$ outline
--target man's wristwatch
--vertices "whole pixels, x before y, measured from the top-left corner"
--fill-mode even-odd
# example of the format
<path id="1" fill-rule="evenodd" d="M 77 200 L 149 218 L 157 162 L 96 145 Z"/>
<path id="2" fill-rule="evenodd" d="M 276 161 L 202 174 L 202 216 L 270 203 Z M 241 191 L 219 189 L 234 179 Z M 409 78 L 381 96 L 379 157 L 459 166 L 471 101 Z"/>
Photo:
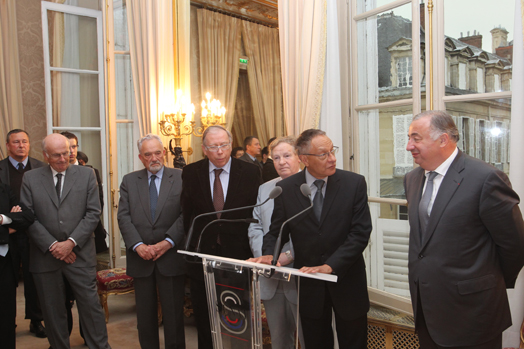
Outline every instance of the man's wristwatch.
<path id="1" fill-rule="evenodd" d="M 291 261 L 295 260 L 294 259 L 292 255 L 290 250 L 287 250 L 285 253 L 286 257 Z"/>

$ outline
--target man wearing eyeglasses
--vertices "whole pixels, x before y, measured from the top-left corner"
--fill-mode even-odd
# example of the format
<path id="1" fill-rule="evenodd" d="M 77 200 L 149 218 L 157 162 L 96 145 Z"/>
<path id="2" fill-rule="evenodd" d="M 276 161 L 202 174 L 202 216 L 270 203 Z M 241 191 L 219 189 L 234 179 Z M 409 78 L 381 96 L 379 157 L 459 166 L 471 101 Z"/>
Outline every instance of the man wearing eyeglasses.
<path id="1" fill-rule="evenodd" d="M 207 158 L 186 166 L 183 170 L 182 210 L 184 214 L 184 225 L 187 233 L 194 218 L 199 214 L 252 205 L 256 204 L 259 185 L 261 181 L 259 168 L 243 161 L 231 157 L 231 149 L 232 137 L 229 131 L 220 126 L 212 126 L 207 128 L 203 135 L 202 142 L 202 149 Z M 216 223 L 205 230 L 201 243 L 200 249 L 201 253 L 233 258 L 244 260 L 252 257 L 248 236 L 248 229 L 249 223 Z M 192 303 L 197 323 L 199 348 L 213 348 L 202 265 L 193 263 L 187 265 L 189 276 L 191 280 L 191 289 Z M 252 208 L 233 212 L 214 215 L 200 218 L 195 222 L 193 234 L 190 244 L 191 250 L 195 250 L 198 239 L 205 225 L 218 218 L 227 219 L 240 219 L 252 217 Z"/>
<path id="2" fill-rule="evenodd" d="M 90 169 L 80 166 L 70 166 L 69 160 L 70 152 L 68 139 L 59 133 L 46 136 L 42 144 L 44 158 L 49 165 L 25 173 L 22 184 L 21 200 L 34 214 L 36 219 L 27 231 L 31 241 L 30 250 L 30 267 L 40 299 L 45 300 L 41 303 L 49 342 L 53 348 L 69 348 L 69 337 L 65 305 L 64 278 L 69 282 L 75 294 L 86 343 L 89 348 L 109 348 L 104 314 L 100 305 L 96 289 L 96 259 L 93 232 L 98 222 L 100 213 L 99 195 L 94 172 Z"/>
<path id="3" fill-rule="evenodd" d="M 281 195 L 275 199 L 273 214 L 269 233 L 264 236 L 263 255 L 254 261 L 269 264 L 273 258 L 274 247 L 283 222 L 310 206 L 310 199 L 303 196 L 299 187 L 305 183 L 311 188 L 313 208 L 287 224 L 283 232 L 282 244 L 286 243 L 291 235 L 295 253 L 294 267 L 305 273 L 319 273 L 334 274 L 338 276 L 338 281 L 334 283 L 304 278 L 300 280 L 299 308 L 306 348 L 333 348 L 334 340 L 331 326 L 333 310 L 335 314 L 338 343 L 340 348 L 348 348 L 363 349 L 367 347 L 367 313 L 369 306 L 364 258 L 362 254 L 368 243 L 372 228 L 370 214 L 368 206 L 366 182 L 363 176 L 347 171 L 336 169 L 336 153 L 338 149 L 322 130 L 310 129 L 303 132 L 297 140 L 296 145 L 300 160 L 305 164 L 306 169 L 277 183 L 283 190 Z"/>

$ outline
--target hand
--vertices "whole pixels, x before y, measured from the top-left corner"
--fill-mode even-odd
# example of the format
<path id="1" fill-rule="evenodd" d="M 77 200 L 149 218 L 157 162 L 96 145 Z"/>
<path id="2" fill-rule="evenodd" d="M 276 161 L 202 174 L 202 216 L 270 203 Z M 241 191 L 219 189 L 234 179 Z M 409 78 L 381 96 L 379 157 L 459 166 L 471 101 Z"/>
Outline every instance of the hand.
<path id="1" fill-rule="evenodd" d="M 135 250 L 142 259 L 146 260 L 150 260 L 154 258 L 152 251 L 149 245 L 144 244 L 140 244 L 142 245 L 137 246 Z"/>
<path id="2" fill-rule="evenodd" d="M 170 242 L 166 240 L 161 241 L 156 244 L 149 247 L 153 250 L 154 256 L 153 262 L 159 259 L 162 255 L 170 249 L 172 248 L 172 246 Z"/>
<path id="3" fill-rule="evenodd" d="M 67 264 L 71 264 L 75 262 L 76 260 L 76 254 L 73 252 L 71 252 L 64 260 Z"/>
<path id="4" fill-rule="evenodd" d="M 331 274 L 333 270 L 332 269 L 329 265 L 325 264 L 324 265 L 311 267 L 302 267 L 299 271 L 309 274 L 314 273 L 318 273 Z"/>
<path id="5" fill-rule="evenodd" d="M 12 228 L 8 228 L 9 232 L 9 234 L 15 233 L 16 231 L 16 230 Z"/>
<path id="6" fill-rule="evenodd" d="M 263 256 L 255 258 L 251 258 L 246 261 L 251 262 L 265 264 L 271 265 L 272 264 L 273 256 L 271 255 L 267 255 Z M 279 262 L 277 262 L 277 266 L 281 266 Z"/>
<path id="7" fill-rule="evenodd" d="M 293 262 L 293 259 L 290 259 L 286 253 L 281 253 L 279 257 L 278 262 L 281 266 L 284 266 L 289 264 Z"/>
<path id="8" fill-rule="evenodd" d="M 22 210 L 20 206 L 18 205 L 14 206 L 13 206 L 10 212 L 22 212 Z"/>
<path id="9" fill-rule="evenodd" d="M 50 249 L 50 251 L 55 258 L 61 260 L 65 260 L 65 259 L 72 251 L 75 245 L 70 239 L 60 242 L 56 242 Z"/>

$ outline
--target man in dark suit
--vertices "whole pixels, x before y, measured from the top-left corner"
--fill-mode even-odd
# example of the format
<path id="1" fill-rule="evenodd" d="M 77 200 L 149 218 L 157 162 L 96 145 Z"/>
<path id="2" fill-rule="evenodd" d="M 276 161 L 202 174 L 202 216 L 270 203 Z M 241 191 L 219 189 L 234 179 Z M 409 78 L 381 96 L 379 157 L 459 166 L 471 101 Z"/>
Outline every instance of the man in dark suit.
<path id="1" fill-rule="evenodd" d="M 0 182 L 9 185 L 13 191 L 18 203 L 20 199 L 20 191 L 24 172 L 44 166 L 44 163 L 29 156 L 30 146 L 29 136 L 26 131 L 19 129 L 14 129 L 9 131 L 6 137 L 6 147 L 9 156 L 0 161 Z M 18 260 L 13 264 L 18 274 L 20 264 L 22 265 L 24 285 L 25 311 L 25 318 L 31 320 L 30 325 L 30 331 L 40 338 L 46 338 L 45 328 L 42 324 L 43 316 L 34 282 L 33 277 L 29 270 L 29 241 L 25 229 L 19 229 L 12 238 L 17 242 L 18 248 Z"/>
<path id="2" fill-rule="evenodd" d="M 2 343 L 2 348 L 9 349 L 15 349 L 16 325 L 16 289 L 18 278 L 18 269 L 16 266 L 19 260 L 17 256 L 17 245 L 13 236 L 16 229 L 25 229 L 33 222 L 34 218 L 32 212 L 22 205 L 22 207 L 18 206 L 18 201 L 8 185 L 0 183 L 0 225 L 0 326 L 0 336 Z"/>
<path id="3" fill-rule="evenodd" d="M 50 134 L 43 141 L 43 154 L 49 165 L 26 173 L 22 182 L 21 200 L 35 215 L 35 223 L 27 230 L 31 243 L 30 249 L 31 259 L 30 269 L 33 275 L 40 299 L 45 299 L 42 306 L 49 342 L 54 349 L 69 348 L 69 338 L 65 305 L 64 278 L 68 281 L 74 291 L 86 342 L 89 348 L 109 348 L 104 314 L 100 305 L 96 289 L 96 258 L 93 232 L 99 220 L 100 206 L 95 176 L 93 170 L 79 166 L 69 166 L 69 142 L 64 136 L 57 134 Z"/>
<path id="4" fill-rule="evenodd" d="M 458 131 L 450 115 L 439 111 L 428 111 L 415 116 L 409 129 L 407 150 L 411 152 L 415 162 L 420 166 L 406 175 L 404 182 L 409 211 L 410 234 L 409 253 L 409 282 L 417 330 L 422 348 L 500 349 L 502 345 L 502 331 L 511 325 L 511 320 L 506 288 L 512 288 L 519 272 L 524 263 L 524 225 L 519 207 L 519 197 L 512 189 L 508 177 L 502 172 L 482 161 L 466 155 L 457 148 Z"/>
<path id="5" fill-rule="evenodd" d="M 227 130 L 220 126 L 210 126 L 204 133 L 202 140 L 202 149 L 207 158 L 186 166 L 183 171 L 182 209 L 184 214 L 184 224 L 187 232 L 192 221 L 198 214 L 252 205 L 256 204 L 258 189 L 260 182 L 260 172 L 258 168 L 252 165 L 231 157 L 231 150 L 232 136 Z M 239 259 L 247 259 L 252 256 L 247 232 L 249 223 L 238 223 L 232 224 L 218 223 L 207 228 L 202 238 L 201 247 L 202 253 Z M 191 293 L 193 306 L 197 324 L 199 349 L 213 348 L 202 265 L 191 262 L 188 266 L 188 274 L 191 280 Z M 231 219 L 252 218 L 252 208 L 233 212 L 203 217 L 195 222 L 194 231 L 190 244 L 191 248 L 195 249 L 199 235 L 206 224 L 218 218 Z"/>
<path id="6" fill-rule="evenodd" d="M 332 309 L 335 314 L 338 341 L 340 348 L 353 348 L 363 349 L 367 347 L 367 313 L 369 306 L 364 258 L 362 254 L 368 243 L 372 228 L 370 214 L 367 201 L 367 187 L 364 177 L 355 173 L 336 169 L 336 159 L 335 154 L 338 149 L 322 130 L 311 129 L 303 132 L 297 140 L 296 145 L 300 159 L 305 164 L 306 169 L 277 183 L 283 189 L 282 193 L 275 201 L 270 231 L 264 236 L 263 255 L 254 261 L 269 264 L 272 259 L 276 241 L 283 222 L 310 206 L 310 200 L 302 195 L 299 187 L 305 183 L 311 188 L 314 208 L 288 223 L 283 233 L 282 244 L 286 243 L 291 235 L 295 253 L 294 267 L 305 273 L 319 273 L 334 274 L 338 276 L 338 281 L 334 283 L 304 278 L 300 279 L 299 308 L 306 348 L 333 348 L 334 340 L 332 329 Z"/>
<path id="7" fill-rule="evenodd" d="M 163 161 L 165 153 L 160 137 L 150 134 L 138 140 L 139 157 L 146 169 L 133 172 L 124 176 L 120 189 L 118 216 L 119 227 L 127 248 L 127 274 L 134 278 L 139 338 L 141 348 L 159 348 L 157 313 L 157 288 L 162 308 L 165 342 L 165 348 L 185 348 L 184 324 L 183 313 L 185 277 L 185 263 L 183 257 L 175 251 L 182 245 L 184 238 L 183 218 L 180 203 L 182 187 L 181 170 L 164 167 Z"/>
<path id="8" fill-rule="evenodd" d="M 249 136 L 244 139 L 244 148 L 245 152 L 239 159 L 249 163 L 251 163 L 259 167 L 261 174 L 263 166 L 262 163 L 257 160 L 256 156 L 261 154 L 261 148 L 259 140 L 254 136 Z"/>

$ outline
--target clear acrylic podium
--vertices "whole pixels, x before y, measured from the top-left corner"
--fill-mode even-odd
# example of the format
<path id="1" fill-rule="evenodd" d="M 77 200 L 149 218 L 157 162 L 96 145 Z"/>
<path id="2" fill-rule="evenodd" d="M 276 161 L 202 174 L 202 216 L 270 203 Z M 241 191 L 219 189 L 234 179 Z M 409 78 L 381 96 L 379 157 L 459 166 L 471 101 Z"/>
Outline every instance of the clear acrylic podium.
<path id="1" fill-rule="evenodd" d="M 204 272 L 212 335 L 215 349 L 226 349 L 263 348 L 262 333 L 262 317 L 259 278 L 268 277 L 289 282 L 295 276 L 299 287 L 299 278 L 303 277 L 332 282 L 337 282 L 337 276 L 324 274 L 306 274 L 292 268 L 279 267 L 194 252 L 179 250 L 178 253 L 201 258 Z"/>

